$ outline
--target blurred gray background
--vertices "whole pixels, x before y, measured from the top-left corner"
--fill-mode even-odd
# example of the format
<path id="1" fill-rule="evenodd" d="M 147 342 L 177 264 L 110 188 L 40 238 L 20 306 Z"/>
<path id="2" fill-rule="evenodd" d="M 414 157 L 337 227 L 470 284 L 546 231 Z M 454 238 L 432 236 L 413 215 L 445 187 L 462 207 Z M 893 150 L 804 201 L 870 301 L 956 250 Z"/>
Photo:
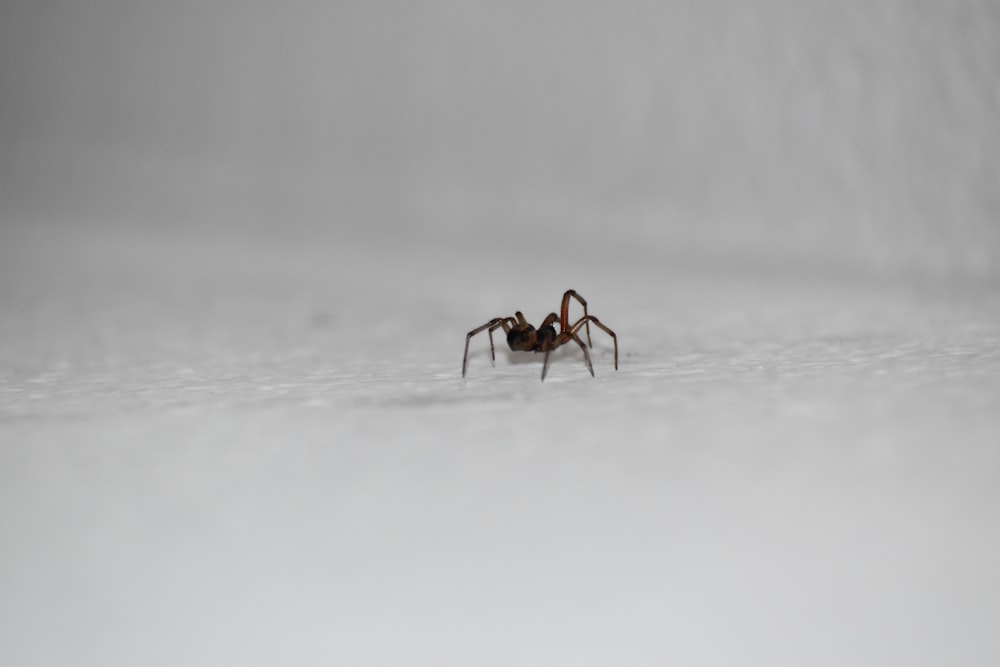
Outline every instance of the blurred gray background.
<path id="1" fill-rule="evenodd" d="M 15 0 L 0 7 L 0 214 L 4 230 L 45 220 L 253 232 L 265 228 L 328 239 L 355 233 L 387 245 L 417 235 L 454 244 L 474 238 L 521 237 L 554 252 L 565 243 L 619 243 L 660 253 L 854 270 L 995 279 L 1000 251 L 1000 77 L 1000 3 L 991 0 L 850 2 L 558 2 L 190 2 L 91 0 L 40 3 Z"/>

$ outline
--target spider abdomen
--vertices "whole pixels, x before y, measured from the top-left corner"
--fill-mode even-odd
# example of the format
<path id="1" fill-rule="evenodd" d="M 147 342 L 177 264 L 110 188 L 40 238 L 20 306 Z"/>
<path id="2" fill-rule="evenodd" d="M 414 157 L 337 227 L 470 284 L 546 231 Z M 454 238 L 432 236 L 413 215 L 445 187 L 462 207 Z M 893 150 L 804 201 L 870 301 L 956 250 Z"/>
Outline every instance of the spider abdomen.
<path id="1" fill-rule="evenodd" d="M 536 350 L 537 332 L 532 325 L 519 325 L 511 328 L 507 333 L 507 341 L 510 348 L 516 351 L 529 351 Z"/>

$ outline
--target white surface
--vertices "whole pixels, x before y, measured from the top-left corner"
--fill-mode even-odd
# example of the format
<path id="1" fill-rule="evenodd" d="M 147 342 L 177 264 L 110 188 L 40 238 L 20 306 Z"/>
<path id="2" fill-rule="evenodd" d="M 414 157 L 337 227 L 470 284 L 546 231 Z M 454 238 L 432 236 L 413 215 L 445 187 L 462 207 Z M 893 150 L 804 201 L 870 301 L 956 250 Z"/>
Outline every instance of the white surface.
<path id="1" fill-rule="evenodd" d="M 596 2 L 466 3 L 293 2 L 92 0 L 69 3 L 0 2 L 0 665 L 89 665 L 999 665 L 1000 658 L 1000 169 L 1000 13 L 995 2 Z M 459 377 L 466 331 L 519 308 L 536 323 L 573 287 L 620 337 L 621 369 L 613 372 L 607 338 L 595 331 L 594 379 L 571 348 L 554 356 L 547 382 L 539 383 L 540 359 L 501 351 L 492 367 L 485 338 L 474 340 L 468 380 Z"/>
<path id="2" fill-rule="evenodd" d="M 5 311 L 0 402 L 0 662 L 13 665 L 344 664 L 992 664 L 1000 655 L 995 629 L 1000 618 L 1000 450 L 997 445 L 1000 356 L 997 292 L 784 279 L 736 271 L 676 269 L 642 260 L 573 272 L 571 260 L 551 262 L 553 273 L 568 276 L 621 339 L 621 370 L 612 371 L 609 342 L 595 331 L 595 379 L 588 375 L 577 352 L 555 355 L 547 382 L 539 383 L 540 359 L 503 352 L 491 368 L 486 338 L 474 339 L 468 381 L 459 376 L 464 332 L 496 315 L 522 307 L 533 321 L 557 306 L 562 289 L 533 293 L 529 277 L 483 276 L 482 300 L 474 284 L 447 279 L 472 269 L 436 243 L 386 250 L 372 270 L 360 269 L 375 247 L 237 242 L 201 237 L 198 245 L 124 232 L 83 235 L 57 229 L 23 233 L 4 253 Z"/>

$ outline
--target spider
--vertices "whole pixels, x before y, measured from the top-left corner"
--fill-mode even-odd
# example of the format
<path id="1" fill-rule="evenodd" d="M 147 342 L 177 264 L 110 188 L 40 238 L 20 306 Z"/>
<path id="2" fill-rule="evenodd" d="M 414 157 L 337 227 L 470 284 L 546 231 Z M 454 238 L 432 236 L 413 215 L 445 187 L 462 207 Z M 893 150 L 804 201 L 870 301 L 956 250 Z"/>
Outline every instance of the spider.
<path id="1" fill-rule="evenodd" d="M 575 290 L 568 290 L 563 295 L 560 316 L 553 312 L 548 315 L 537 329 L 526 320 L 522 312 L 517 311 L 513 317 L 497 317 L 468 333 L 463 360 L 462 373 L 464 379 L 467 370 L 469 343 L 472 337 L 484 330 L 488 331 L 491 349 L 491 357 L 495 362 L 495 352 L 493 340 L 493 331 L 502 327 L 506 334 L 509 347 L 515 351 L 531 351 L 545 353 L 540 379 L 544 382 L 550 352 L 570 341 L 576 342 L 582 350 L 590 375 L 595 376 L 588 349 L 576 333 L 584 326 L 587 334 L 587 345 L 592 346 L 589 326 L 591 322 L 611 336 L 614 342 L 614 366 L 618 370 L 618 355 L 616 334 L 587 312 L 587 303 Z M 583 307 L 584 315 L 570 326 L 569 319 L 569 307 L 571 298 L 576 299 Z M 558 321 L 560 327 L 558 333 L 553 325 Z"/>

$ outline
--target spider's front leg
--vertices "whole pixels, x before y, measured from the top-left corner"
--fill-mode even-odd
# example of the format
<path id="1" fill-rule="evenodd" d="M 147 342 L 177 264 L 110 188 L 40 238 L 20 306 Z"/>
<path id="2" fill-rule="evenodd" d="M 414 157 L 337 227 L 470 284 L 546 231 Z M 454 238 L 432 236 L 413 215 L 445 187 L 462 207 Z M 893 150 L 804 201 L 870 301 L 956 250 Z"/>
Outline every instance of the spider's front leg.
<path id="1" fill-rule="evenodd" d="M 614 331 L 613 331 L 602 323 L 594 316 L 585 315 L 585 316 L 572 325 L 568 333 L 574 336 L 581 326 L 587 326 L 589 330 L 589 322 L 593 322 L 598 327 L 608 334 L 612 338 L 614 347 L 614 364 L 615 370 L 618 370 L 618 354 L 617 337 Z"/>
<path id="2" fill-rule="evenodd" d="M 584 318 L 588 318 L 587 301 L 574 290 L 566 290 L 563 296 L 561 310 L 561 315 L 560 319 L 561 331 L 565 331 L 569 330 L 569 321 L 568 312 L 570 299 L 574 298 L 580 303 L 583 308 L 584 314 Z M 586 327 L 587 340 L 588 346 L 592 347 L 592 343 L 589 326 L 589 321 Z"/>
<path id="3" fill-rule="evenodd" d="M 495 348 L 492 334 L 494 330 L 501 327 L 507 332 L 510 330 L 511 322 L 516 324 L 516 320 L 512 317 L 505 317 L 501 318 L 495 318 L 483 325 L 469 332 L 467 337 L 463 359 L 462 372 L 463 379 L 466 375 L 468 358 L 469 344 L 472 337 L 484 330 L 487 330 L 489 335 L 491 352 L 491 359 L 495 362 Z"/>
<path id="4" fill-rule="evenodd" d="M 544 381 L 546 375 L 549 356 L 551 351 L 572 340 L 576 342 L 580 347 L 584 354 L 586 364 L 591 375 L 594 376 L 594 372 L 590 356 L 586 346 L 574 331 L 568 331 L 559 335 L 555 340 L 552 345 L 547 348 L 545 352 L 541 377 L 541 381 Z"/>

